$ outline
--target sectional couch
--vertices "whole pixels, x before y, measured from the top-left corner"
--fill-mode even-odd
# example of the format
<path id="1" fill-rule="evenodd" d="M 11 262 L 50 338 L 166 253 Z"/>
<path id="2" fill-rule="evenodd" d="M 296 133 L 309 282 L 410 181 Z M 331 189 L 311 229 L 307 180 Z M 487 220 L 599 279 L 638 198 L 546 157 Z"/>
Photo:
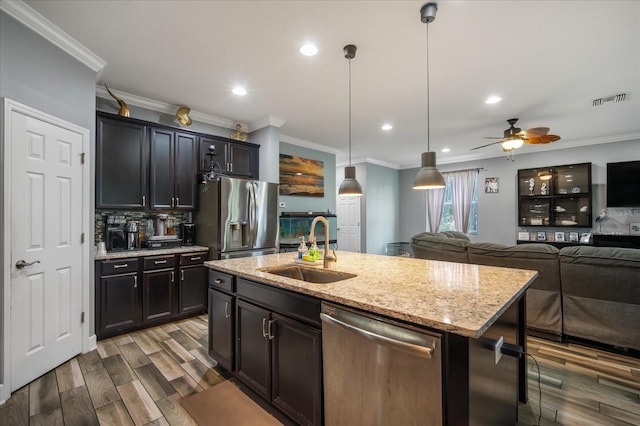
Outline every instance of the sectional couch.
<path id="1" fill-rule="evenodd" d="M 490 243 L 473 243 L 462 233 L 430 233 L 416 234 L 411 240 L 411 246 L 415 257 L 428 259 L 537 270 L 540 275 L 527 291 L 527 322 L 529 334 L 558 341 L 567 338 L 578 338 L 622 349 L 640 350 L 640 249 L 582 246 L 565 247 L 559 250 L 549 244 L 535 243 L 512 246 Z"/>

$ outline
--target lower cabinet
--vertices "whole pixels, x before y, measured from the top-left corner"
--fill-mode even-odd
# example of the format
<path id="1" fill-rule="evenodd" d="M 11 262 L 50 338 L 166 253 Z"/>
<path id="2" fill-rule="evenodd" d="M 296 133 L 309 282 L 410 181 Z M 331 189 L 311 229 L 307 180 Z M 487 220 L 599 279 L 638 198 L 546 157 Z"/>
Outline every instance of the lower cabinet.
<path id="1" fill-rule="evenodd" d="M 235 315 L 235 297 L 217 290 L 209 288 L 208 293 L 209 330 L 208 341 L 208 347 L 210 356 L 214 358 L 221 366 L 231 372 L 234 370 L 234 337 Z"/>
<path id="2" fill-rule="evenodd" d="M 132 330 L 154 325 L 205 312 L 207 303 L 205 269 L 203 263 L 205 255 L 197 253 L 179 255 L 175 254 L 97 261 L 95 266 L 96 280 L 96 334 L 99 339 L 118 335 Z"/>
<path id="3" fill-rule="evenodd" d="M 322 425 L 322 341 L 319 320 L 320 300 L 217 272 L 211 270 L 209 280 L 209 352 L 222 366 L 233 372 L 236 377 L 299 424 L 306 425 Z M 229 344 L 233 338 L 233 323 L 235 323 L 235 351 Z M 227 289 L 221 290 L 226 281 L 232 284 Z M 230 310 L 235 302 L 235 318 Z"/>
<path id="4" fill-rule="evenodd" d="M 207 305 L 206 286 L 206 267 L 200 266 L 179 268 L 179 281 L 178 285 L 179 291 L 179 314 L 187 314 L 193 312 L 200 312 L 206 309 Z"/>

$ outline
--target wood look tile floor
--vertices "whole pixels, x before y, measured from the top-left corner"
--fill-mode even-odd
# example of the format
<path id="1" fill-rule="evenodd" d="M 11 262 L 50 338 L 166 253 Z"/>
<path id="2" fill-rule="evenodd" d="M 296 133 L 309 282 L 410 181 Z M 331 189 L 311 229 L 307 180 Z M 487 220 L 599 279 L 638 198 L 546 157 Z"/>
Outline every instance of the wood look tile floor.
<path id="1" fill-rule="evenodd" d="M 10 426 L 41 425 L 165 425 L 186 426 L 195 424 L 179 403 L 182 398 L 226 380 L 207 353 L 207 317 L 204 315 L 100 341 L 97 349 L 74 358 L 13 393 L 11 398 L 0 408 L 0 424 Z M 542 425 L 640 425 L 640 360 L 571 344 L 562 344 L 529 337 L 528 350 L 537 360 L 541 370 L 542 404 Z M 520 419 L 518 426 L 535 425 L 539 411 L 537 373 L 533 362 L 529 359 L 529 404 L 519 406 Z"/>

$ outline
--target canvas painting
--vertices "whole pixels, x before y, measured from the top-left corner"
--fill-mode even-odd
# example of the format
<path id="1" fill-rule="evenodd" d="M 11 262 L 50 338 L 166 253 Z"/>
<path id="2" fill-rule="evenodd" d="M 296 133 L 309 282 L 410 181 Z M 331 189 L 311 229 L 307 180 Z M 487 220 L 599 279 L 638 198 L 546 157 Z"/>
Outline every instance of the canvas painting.
<path id="1" fill-rule="evenodd" d="M 324 169 L 322 161 L 314 160 L 290 155 L 280 154 L 280 195 L 318 197 L 324 197 Z"/>

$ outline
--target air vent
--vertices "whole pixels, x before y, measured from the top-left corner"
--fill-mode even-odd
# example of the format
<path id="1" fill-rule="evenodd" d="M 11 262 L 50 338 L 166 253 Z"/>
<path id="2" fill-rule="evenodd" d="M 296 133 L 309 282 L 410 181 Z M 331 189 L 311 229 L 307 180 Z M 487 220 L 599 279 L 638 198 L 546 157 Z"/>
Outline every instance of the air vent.
<path id="1" fill-rule="evenodd" d="M 594 99 L 592 102 L 592 106 L 594 107 L 603 105 L 609 103 L 614 103 L 623 102 L 626 98 L 626 93 L 619 93 L 621 94 L 616 94 L 608 96 L 602 98 Z"/>

